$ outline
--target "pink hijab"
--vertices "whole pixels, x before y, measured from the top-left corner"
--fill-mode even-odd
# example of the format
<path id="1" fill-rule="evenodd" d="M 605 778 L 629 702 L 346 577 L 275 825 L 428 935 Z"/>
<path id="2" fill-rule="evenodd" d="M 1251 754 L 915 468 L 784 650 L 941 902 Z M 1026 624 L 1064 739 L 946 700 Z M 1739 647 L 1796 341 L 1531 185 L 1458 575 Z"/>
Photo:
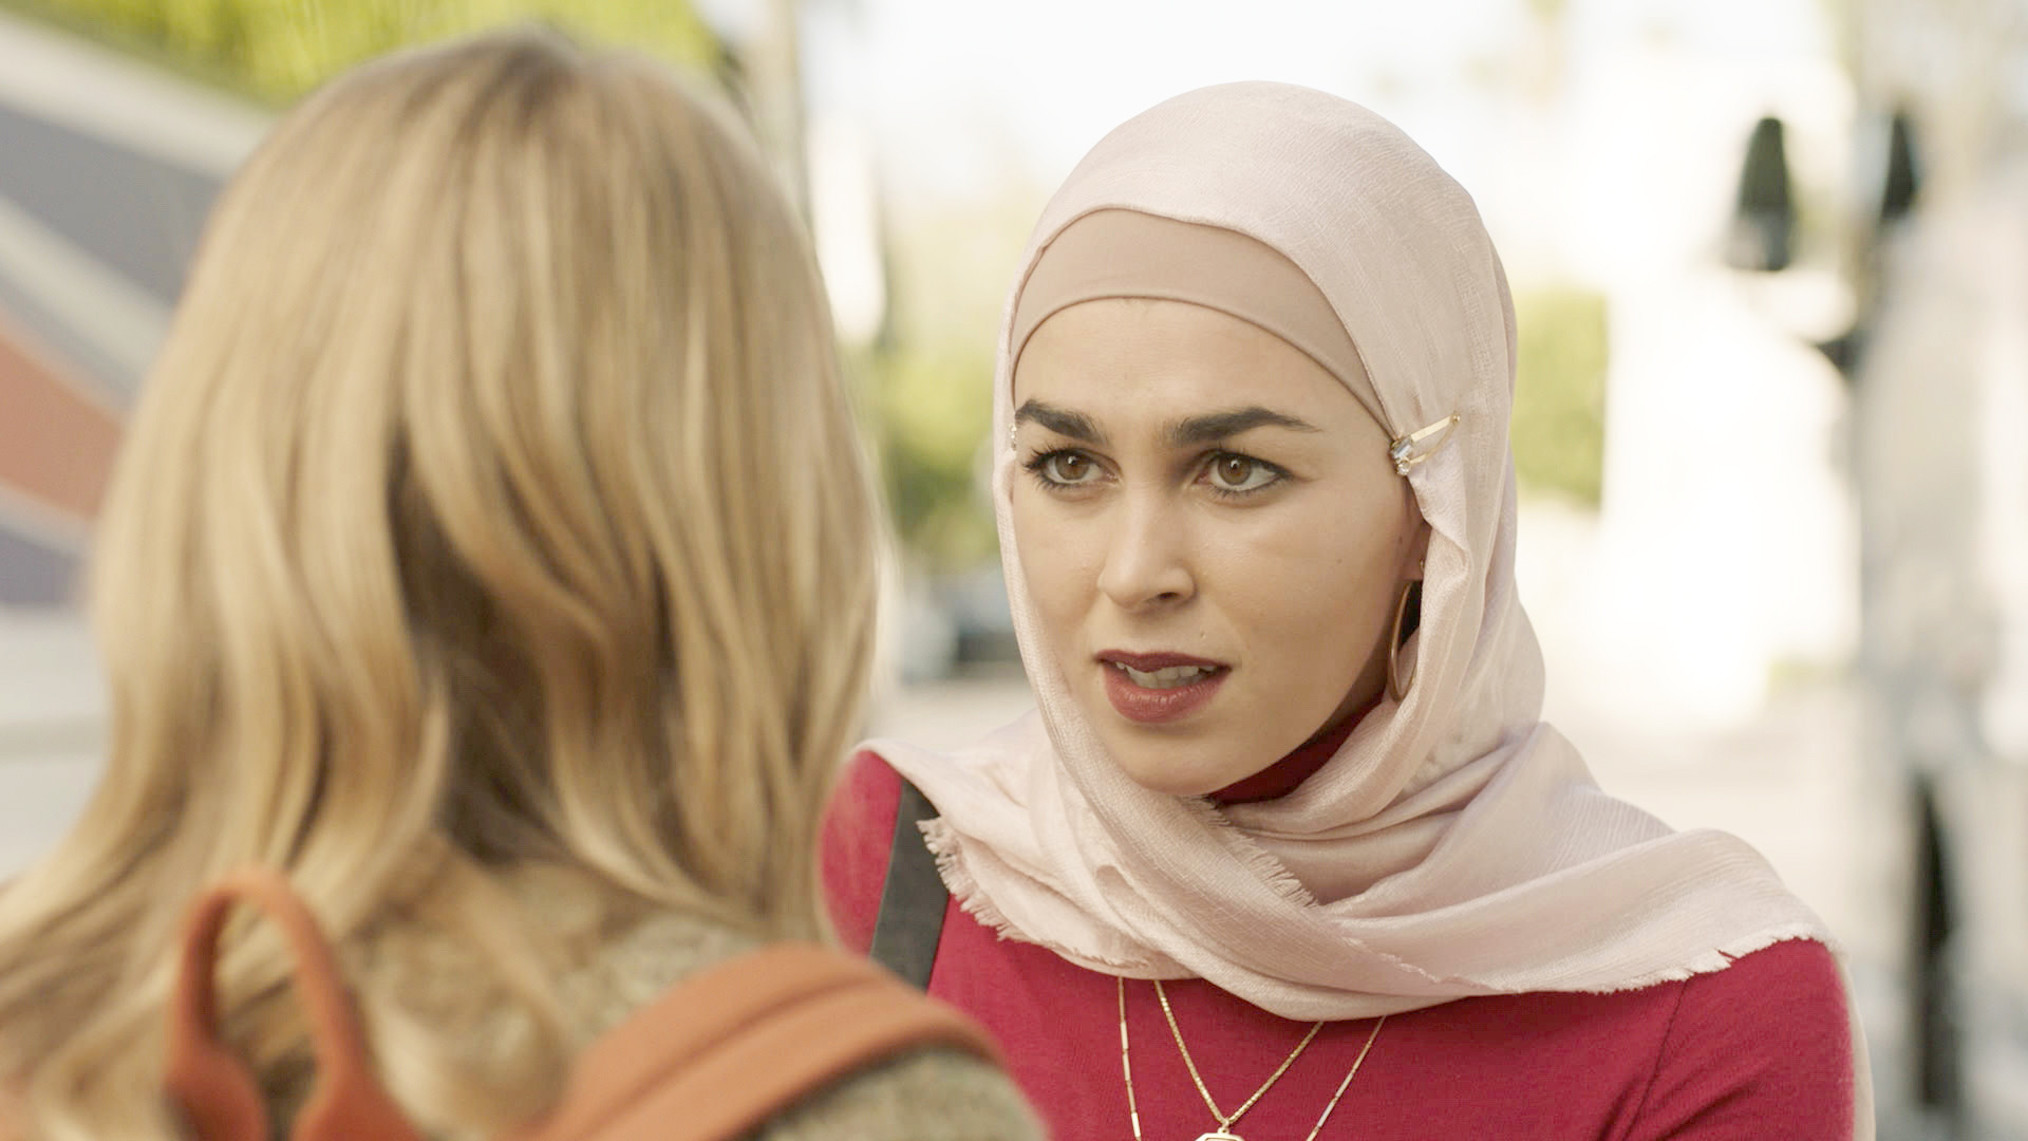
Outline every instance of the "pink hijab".
<path id="1" fill-rule="evenodd" d="M 1543 672 L 1538 646 L 1514 589 L 1515 491 L 1507 438 L 1516 332 L 1505 274 L 1469 195 L 1398 129 L 1360 106 L 1302 87 L 1247 82 L 1198 90 L 1165 102 L 1113 130 L 1081 162 L 1038 220 L 1007 308 L 995 386 L 994 500 L 1014 622 L 1039 709 L 969 748 L 944 755 L 885 740 L 870 746 L 925 793 L 942 815 L 923 827 L 952 893 L 979 921 L 1093 970 L 1139 978 L 1198 977 L 1291 1020 L 1363 1018 L 1492 993 L 1625 990 L 1724 969 L 1732 959 L 1785 939 L 1829 940 L 1824 926 L 1745 842 L 1715 831 L 1674 832 L 1654 817 L 1599 790 L 1572 744 L 1540 718 Z M 1374 708 L 1321 770 L 1283 798 L 1226 807 L 1144 790 L 1112 764 L 1057 671 L 1027 590 L 1010 517 L 1011 323 L 1024 284 L 1053 237 L 1084 214 L 1115 207 L 1236 231 L 1278 250 L 1314 280 L 1357 346 L 1392 437 L 1458 415 L 1449 440 L 1407 476 L 1431 530 L 1420 629 L 1402 653 L 1416 668 L 1406 699 Z M 1860 1082 L 1862 1132 L 1870 1136 L 1870 1099 Z"/>

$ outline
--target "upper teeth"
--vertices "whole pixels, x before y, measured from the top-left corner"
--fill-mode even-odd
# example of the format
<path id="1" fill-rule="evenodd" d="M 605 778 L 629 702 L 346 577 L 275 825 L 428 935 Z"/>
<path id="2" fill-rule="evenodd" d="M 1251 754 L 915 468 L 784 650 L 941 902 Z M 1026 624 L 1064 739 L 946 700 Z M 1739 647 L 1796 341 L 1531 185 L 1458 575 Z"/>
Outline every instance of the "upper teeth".
<path id="1" fill-rule="evenodd" d="M 1152 671 L 1142 671 L 1120 662 L 1112 662 L 1114 666 L 1126 673 L 1135 684 L 1142 687 L 1159 689 L 1176 687 L 1187 684 L 1212 671 L 1216 667 L 1199 665 L 1188 665 L 1168 667 Z"/>

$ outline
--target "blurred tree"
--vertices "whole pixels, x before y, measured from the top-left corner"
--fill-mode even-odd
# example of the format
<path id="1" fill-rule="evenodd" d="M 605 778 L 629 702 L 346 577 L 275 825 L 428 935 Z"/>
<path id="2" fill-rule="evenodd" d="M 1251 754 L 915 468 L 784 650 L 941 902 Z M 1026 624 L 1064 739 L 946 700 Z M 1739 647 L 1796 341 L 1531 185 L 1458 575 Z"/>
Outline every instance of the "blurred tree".
<path id="1" fill-rule="evenodd" d="M 519 20 L 544 20 L 596 41 L 624 43 L 694 67 L 722 71 L 726 61 L 722 46 L 686 0 L 0 0 L 9 8 L 58 23 L 150 57 L 266 104 L 288 103 L 335 74 L 367 58 L 401 46 Z"/>
<path id="2" fill-rule="evenodd" d="M 1595 509 L 1601 500 L 1608 337 L 1606 299 L 1602 293 L 1571 287 L 1553 287 L 1519 291 L 1515 297 L 1519 333 L 1516 392 L 1510 433 L 1520 487 L 1527 493 L 1562 497 Z"/>
<path id="3" fill-rule="evenodd" d="M 851 355 L 861 403 L 875 432 L 882 481 L 896 532 L 912 570 L 933 577 L 964 573 L 995 557 L 997 538 L 988 492 L 994 353 L 1007 282 L 1047 192 L 1003 150 L 991 189 L 972 199 L 934 203 L 890 203 L 885 233 L 888 306 L 885 325 L 873 342 Z"/>
<path id="4" fill-rule="evenodd" d="M 862 358 L 861 374 L 873 423 L 877 424 L 879 465 L 893 526 L 914 567 L 934 575 L 961 572 L 992 558 L 996 550 L 996 537 L 981 464 L 981 448 L 990 429 L 992 360 L 989 338 L 971 352 L 948 340 L 938 343 L 908 342 L 873 350 Z"/>

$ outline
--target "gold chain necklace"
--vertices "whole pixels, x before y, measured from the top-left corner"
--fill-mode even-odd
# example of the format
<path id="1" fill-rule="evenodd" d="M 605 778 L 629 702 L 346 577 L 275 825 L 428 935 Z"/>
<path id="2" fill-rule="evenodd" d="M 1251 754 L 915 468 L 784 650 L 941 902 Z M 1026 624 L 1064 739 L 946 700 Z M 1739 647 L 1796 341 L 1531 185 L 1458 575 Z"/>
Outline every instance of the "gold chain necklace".
<path id="1" fill-rule="evenodd" d="M 1199 1073 L 1185 1043 L 1160 980 L 1155 980 L 1154 985 L 1166 1019 L 1195 1086 L 1218 1126 L 1216 1130 L 1202 1134 L 1196 1141 L 1243 1141 L 1231 1131 L 1232 1124 L 1251 1108 L 1285 1073 L 1322 1028 L 1323 1021 L 1316 1023 L 1265 1082 L 1230 1115 L 1222 1113 L 1217 1107 Z M 1124 995 L 1124 978 L 1116 978 L 1116 984 L 1122 1052 L 1122 1064 L 1129 1104 L 1130 1117 L 1135 1141 L 1143 1141 L 1131 1068 Z M 1315 1141 L 1364 1061 L 1387 1018 L 1383 1015 L 1377 1021 L 1349 1070 L 1304 1141 Z"/>

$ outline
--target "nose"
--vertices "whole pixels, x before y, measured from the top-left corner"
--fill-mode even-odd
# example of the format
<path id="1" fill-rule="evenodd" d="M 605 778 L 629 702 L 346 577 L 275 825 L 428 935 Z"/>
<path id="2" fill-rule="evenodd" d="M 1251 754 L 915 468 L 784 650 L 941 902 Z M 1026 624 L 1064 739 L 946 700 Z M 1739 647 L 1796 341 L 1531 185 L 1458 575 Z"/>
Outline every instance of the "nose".
<path id="1" fill-rule="evenodd" d="M 1098 583 L 1100 591 L 1123 610 L 1136 611 L 1182 603 L 1195 595 L 1195 581 L 1190 564 L 1187 522 L 1153 497 L 1127 500 L 1118 516 Z"/>

